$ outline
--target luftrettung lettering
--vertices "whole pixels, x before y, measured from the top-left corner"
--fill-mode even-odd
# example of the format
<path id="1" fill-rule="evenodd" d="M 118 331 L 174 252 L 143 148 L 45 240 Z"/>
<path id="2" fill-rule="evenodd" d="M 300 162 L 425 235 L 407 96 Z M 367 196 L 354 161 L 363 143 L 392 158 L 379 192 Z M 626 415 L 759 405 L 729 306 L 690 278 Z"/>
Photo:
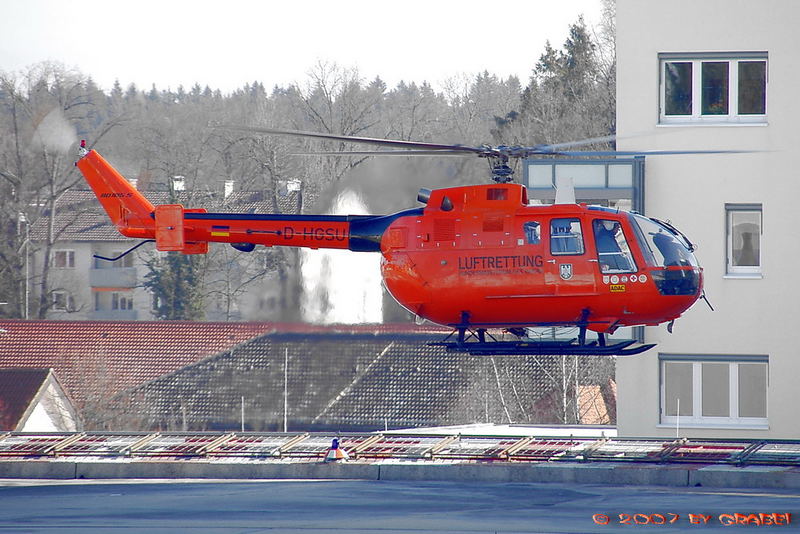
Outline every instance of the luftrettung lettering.
<path id="1" fill-rule="evenodd" d="M 543 258 L 539 255 L 510 255 L 508 256 L 467 256 L 459 257 L 458 262 L 458 266 L 460 270 L 510 269 L 538 267 L 542 267 L 543 263 Z"/>

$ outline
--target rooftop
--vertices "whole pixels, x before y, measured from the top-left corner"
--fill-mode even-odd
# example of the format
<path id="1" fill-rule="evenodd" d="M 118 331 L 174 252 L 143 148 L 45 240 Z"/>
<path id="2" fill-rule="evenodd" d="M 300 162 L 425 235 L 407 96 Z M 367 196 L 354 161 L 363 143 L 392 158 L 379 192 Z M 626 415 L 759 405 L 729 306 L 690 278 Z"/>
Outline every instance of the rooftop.
<path id="1" fill-rule="evenodd" d="M 144 429 L 183 430 L 229 429 L 283 430 L 284 416 L 289 429 L 322 430 L 369 430 L 483 422 L 553 422 L 552 391 L 561 385 L 559 360 L 555 357 L 486 357 L 452 353 L 427 343 L 441 339 L 441 335 L 423 331 L 409 332 L 351 330 L 302 332 L 274 331 L 126 392 L 109 413 L 111 421 L 119 424 L 132 419 Z M 582 366 L 602 370 L 580 380 L 594 384 L 598 394 L 595 403 L 606 403 L 600 387 L 613 377 L 613 365 L 601 367 L 610 360 L 600 357 L 590 360 L 584 357 Z"/>
<path id="2" fill-rule="evenodd" d="M 53 368 L 61 379 L 64 387 L 74 398 L 79 406 L 88 400 L 115 394 L 229 348 L 274 328 L 273 323 L 218 323 L 172 322 L 56 321 L 0 320 L 0 368 Z"/>
<path id="3" fill-rule="evenodd" d="M 225 352 L 246 341 L 270 332 L 292 333 L 301 336 L 317 333 L 361 333 L 368 336 L 381 334 L 438 331 L 434 328 L 422 328 L 411 325 L 335 325 L 321 326 L 264 322 L 115 321 L 50 321 L 0 320 L 0 368 L 54 368 L 63 385 L 79 405 L 110 397 L 213 355 Z"/>
<path id="4" fill-rule="evenodd" d="M 12 368 L 4 369 L 0 368 L 0 430 L 15 430 L 23 417 L 26 411 L 51 373 L 50 369 L 32 368 Z"/>
<path id="5" fill-rule="evenodd" d="M 560 357 L 523 356 L 507 357 L 469 356 L 427 344 L 442 339 L 444 331 L 437 327 L 421 327 L 410 324 L 366 325 L 311 325 L 294 323 L 51 321 L 0 320 L 0 368 L 53 368 L 83 415 L 86 429 L 139 430 L 192 430 L 225 429 L 281 430 L 285 416 L 290 429 L 365 430 L 472 423 L 555 422 L 554 409 L 562 405 L 556 390 L 562 385 Z M 613 361 L 603 357 L 584 357 L 580 359 L 581 377 L 568 376 L 567 384 L 590 385 L 604 407 L 609 400 L 606 387 L 613 374 Z"/>

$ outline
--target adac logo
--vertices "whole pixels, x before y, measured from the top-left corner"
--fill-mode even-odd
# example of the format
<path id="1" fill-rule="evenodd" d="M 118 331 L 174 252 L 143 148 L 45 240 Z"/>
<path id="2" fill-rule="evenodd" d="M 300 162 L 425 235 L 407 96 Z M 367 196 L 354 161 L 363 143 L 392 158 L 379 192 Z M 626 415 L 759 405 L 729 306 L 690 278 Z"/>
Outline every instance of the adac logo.
<path id="1" fill-rule="evenodd" d="M 573 264 L 559 264 L 560 273 L 560 277 L 564 280 L 570 280 L 573 276 Z"/>

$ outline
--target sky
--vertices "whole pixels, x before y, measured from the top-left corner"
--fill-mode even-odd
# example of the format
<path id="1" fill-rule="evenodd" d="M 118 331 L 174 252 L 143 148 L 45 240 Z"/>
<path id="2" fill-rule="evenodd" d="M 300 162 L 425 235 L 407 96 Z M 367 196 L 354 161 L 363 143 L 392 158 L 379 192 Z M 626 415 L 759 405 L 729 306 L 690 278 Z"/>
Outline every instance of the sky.
<path id="1" fill-rule="evenodd" d="M 487 71 L 502 78 L 516 74 L 524 85 L 547 40 L 560 49 L 566 39 L 569 25 L 583 15 L 589 26 L 599 22 L 602 0 L 504 0 L 492 3 L 469 0 L 404 0 L 397 2 L 354 0 L 325 1 L 315 0 L 274 1 L 260 0 L 138 0 L 134 3 L 109 0 L 4 0 L 0 9 L 0 71 L 15 73 L 42 61 L 55 61 L 88 75 L 106 92 L 117 79 L 125 89 L 131 82 L 145 91 L 155 84 L 158 89 L 191 88 L 195 83 L 228 93 L 256 80 L 268 87 L 307 83 L 309 72 L 319 63 L 334 63 L 342 68 L 355 69 L 366 82 L 378 76 L 391 88 L 401 81 L 428 82 L 439 90 L 448 79 Z"/>

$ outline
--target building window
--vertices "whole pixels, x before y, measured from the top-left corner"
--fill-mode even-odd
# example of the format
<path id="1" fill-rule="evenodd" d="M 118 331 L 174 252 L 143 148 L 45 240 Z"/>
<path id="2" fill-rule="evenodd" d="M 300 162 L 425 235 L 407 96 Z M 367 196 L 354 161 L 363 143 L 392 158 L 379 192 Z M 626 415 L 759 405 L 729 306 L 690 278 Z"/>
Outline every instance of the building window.
<path id="1" fill-rule="evenodd" d="M 761 258 L 762 208 L 760 204 L 726 204 L 727 270 L 727 275 L 742 276 L 760 276 L 762 271 Z"/>
<path id="2" fill-rule="evenodd" d="M 54 250 L 53 253 L 51 264 L 53 268 L 71 269 L 75 268 L 75 250 Z"/>
<path id="3" fill-rule="evenodd" d="M 661 76 L 660 123 L 711 122 L 742 122 L 751 123 L 766 122 L 767 106 L 767 53 L 758 52 L 734 54 L 700 54 L 688 56 L 683 54 L 660 54 Z"/>
<path id="4" fill-rule="evenodd" d="M 764 427 L 768 424 L 767 413 L 768 362 L 767 356 L 751 356 L 729 357 L 716 355 L 700 356 L 660 355 L 660 385 L 661 399 L 660 418 L 662 424 L 686 426 L 710 426 L 714 425 Z"/>
<path id="5" fill-rule="evenodd" d="M 64 291 L 52 291 L 52 309 L 56 311 L 75 311 L 75 304 L 74 297 L 70 294 Z"/>
<path id="6" fill-rule="evenodd" d="M 134 254 L 129 253 L 123 256 L 118 260 L 112 263 L 112 267 L 117 268 L 129 268 L 134 266 Z M 121 255 L 125 251 L 113 251 L 112 257 L 117 257 Z"/>
<path id="7" fill-rule="evenodd" d="M 134 267 L 134 254 L 130 253 L 114 261 L 110 261 L 94 257 L 93 268 L 98 269 L 125 268 Z M 99 253 L 99 255 L 107 256 L 112 258 L 120 256 L 125 251 L 118 250 L 114 250 L 109 255 L 104 252 Z"/>
<path id="8" fill-rule="evenodd" d="M 127 293 L 113 292 L 112 297 L 111 310 L 133 310 L 133 299 L 131 295 Z"/>
<path id="9" fill-rule="evenodd" d="M 563 178 L 571 178 L 575 189 L 576 199 L 587 203 L 629 210 L 641 210 L 643 205 L 644 158 L 616 159 L 546 159 L 526 159 L 523 164 L 524 175 L 523 180 L 528 189 L 528 193 L 535 203 L 540 200 L 550 204 L 555 198 L 556 186 L 557 181 Z"/>

